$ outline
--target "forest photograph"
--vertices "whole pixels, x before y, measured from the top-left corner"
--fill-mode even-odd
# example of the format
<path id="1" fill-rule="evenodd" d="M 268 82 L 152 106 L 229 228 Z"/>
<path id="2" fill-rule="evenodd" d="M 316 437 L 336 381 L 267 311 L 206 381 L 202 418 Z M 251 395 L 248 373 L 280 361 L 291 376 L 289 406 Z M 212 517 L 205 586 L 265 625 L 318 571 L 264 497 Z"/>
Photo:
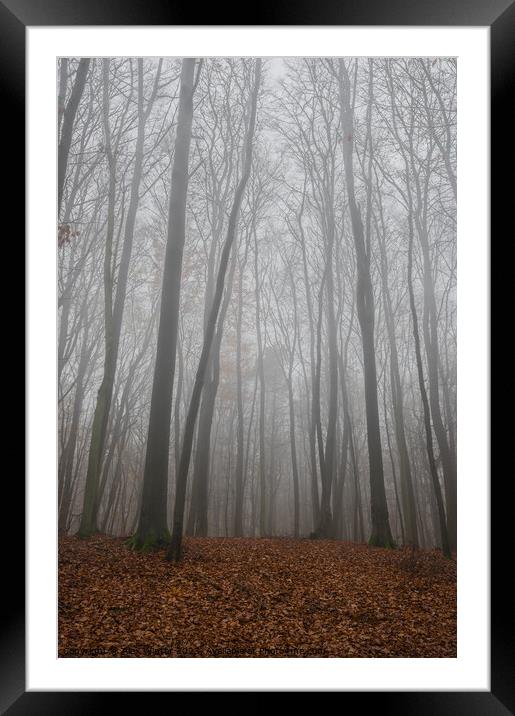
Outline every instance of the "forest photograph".
<path id="1" fill-rule="evenodd" d="M 56 66 L 57 206 L 57 374 L 58 656 L 62 658 L 231 658 L 457 658 L 457 60 L 453 57 L 112 57 L 60 57 Z"/>

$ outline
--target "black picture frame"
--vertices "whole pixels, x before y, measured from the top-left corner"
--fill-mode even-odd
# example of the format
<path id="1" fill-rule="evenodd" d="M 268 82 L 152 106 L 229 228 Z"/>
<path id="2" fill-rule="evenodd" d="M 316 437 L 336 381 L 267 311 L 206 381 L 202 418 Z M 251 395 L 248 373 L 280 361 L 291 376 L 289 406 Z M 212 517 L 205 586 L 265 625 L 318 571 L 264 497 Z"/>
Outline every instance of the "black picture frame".
<path id="1" fill-rule="evenodd" d="M 0 0 L 0 83 L 3 99 L 2 121 L 6 123 L 3 136 L 14 149 L 14 160 L 9 163 L 4 197 L 10 214 L 16 217 L 16 234 L 10 239 L 21 247 L 21 218 L 25 214 L 24 197 L 20 187 L 24 186 L 25 106 L 25 39 L 27 26 L 120 25 L 292 25 L 489 26 L 491 31 L 491 157 L 491 204 L 492 232 L 502 241 L 501 228 L 512 227 L 513 181 L 503 175 L 503 167 L 514 166 L 513 116 L 509 111 L 509 100 L 514 88 L 515 28 L 515 2 L 511 0 L 430 0 L 321 0 L 288 4 L 256 4 L 246 7 L 246 16 L 239 14 L 237 24 L 231 7 L 214 3 L 202 8 L 197 4 L 158 0 Z M 500 479 L 491 482 L 491 553 L 491 692 L 342 692 L 344 709 L 357 695 L 361 699 L 359 707 L 367 706 L 384 714 L 456 714 L 501 716 L 515 711 L 512 592 L 508 588 L 511 560 L 507 560 L 503 545 L 509 545 L 512 532 L 507 491 L 511 481 L 500 472 Z M 14 716 L 46 713 L 59 714 L 86 714 L 114 708 L 112 696 L 103 692 L 25 692 L 25 611 L 23 538 L 4 543 L 3 557 L 4 595 L 9 597 L 1 613 L 2 627 L 0 646 L 0 712 Z M 25 521 L 24 486 L 18 467 L 16 477 L 10 477 L 5 503 L 17 519 L 17 534 L 21 536 L 20 526 Z M 263 694 L 255 694 L 245 707 L 257 710 Z M 131 699 L 141 700 L 138 693 L 130 693 Z"/>

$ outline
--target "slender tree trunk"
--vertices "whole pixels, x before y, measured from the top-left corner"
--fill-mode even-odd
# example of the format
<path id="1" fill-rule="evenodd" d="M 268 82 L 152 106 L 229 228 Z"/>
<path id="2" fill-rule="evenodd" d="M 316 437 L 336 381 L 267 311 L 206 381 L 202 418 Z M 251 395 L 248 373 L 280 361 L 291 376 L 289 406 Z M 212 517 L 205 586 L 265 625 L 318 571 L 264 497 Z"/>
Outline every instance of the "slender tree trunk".
<path id="1" fill-rule="evenodd" d="M 215 360 L 214 349 L 210 355 L 206 372 L 206 383 L 200 407 L 195 454 L 193 477 L 188 520 L 186 530 L 187 534 L 193 535 L 199 528 L 201 532 L 207 529 L 207 485 L 210 455 L 211 425 L 218 382 L 218 367 Z M 216 251 L 219 241 L 219 232 L 213 229 L 213 237 L 210 246 L 207 267 L 207 278 L 204 305 L 204 334 L 206 329 L 213 298 Z M 217 225 L 214 217 L 210 225 Z M 213 206 L 213 211 L 217 213 L 217 208 Z M 200 509 L 203 513 L 201 517 L 199 513 Z"/>
<path id="2" fill-rule="evenodd" d="M 418 547 L 418 536 L 416 544 L 412 542 L 407 543 L 406 538 L 406 534 L 404 524 L 403 511 L 401 507 L 401 501 L 399 498 L 399 492 L 397 484 L 397 478 L 395 465 L 395 461 L 393 453 L 388 425 L 388 418 L 386 406 L 386 390 L 383 396 L 384 400 L 383 404 L 384 410 L 385 430 L 387 441 L 388 450 L 392 472 L 392 477 L 394 488 L 397 511 L 399 517 L 399 521 L 401 534 L 402 544 L 410 544 L 414 547 Z M 416 512 L 414 512 L 413 517 L 416 522 Z M 414 500 L 414 494 L 413 497 L 413 509 L 415 509 Z"/>
<path id="3" fill-rule="evenodd" d="M 320 509 L 320 520 L 316 532 L 318 537 L 328 537 L 331 529 L 332 520 L 331 505 L 331 498 L 336 462 L 336 432 L 338 389 L 338 365 L 337 336 L 334 303 L 333 257 L 334 249 L 334 218 L 332 214 L 332 206 L 329 206 L 327 219 L 328 227 L 326 278 L 327 316 L 327 330 L 329 354 L 329 403 L 327 429 L 323 465 L 321 472 L 322 482 L 322 489 Z"/>
<path id="4" fill-rule="evenodd" d="M 65 533 L 67 529 L 72 496 L 72 490 L 73 470 L 79 426 L 84 396 L 84 381 L 89 361 L 92 351 L 87 347 L 88 337 L 87 326 L 83 338 L 77 375 L 70 430 L 62 461 L 62 470 L 59 475 L 59 486 L 58 490 L 59 506 L 58 510 L 59 516 L 59 532 Z"/>
<path id="5" fill-rule="evenodd" d="M 353 470 L 353 490 L 354 494 L 353 507 L 353 537 L 355 541 L 363 542 L 365 538 L 364 529 L 362 507 L 359 480 L 359 472 L 357 458 L 355 448 L 355 442 L 352 427 L 352 423 L 348 426 L 350 431 L 349 438 L 349 445 L 351 458 L 351 462 Z"/>
<path id="6" fill-rule="evenodd" d="M 116 171 L 116 160 L 113 153 L 109 120 L 109 75 L 110 59 L 103 59 L 103 123 L 106 155 L 108 164 L 109 175 L 106 244 L 104 259 L 104 320 L 105 342 L 104 369 L 102 382 L 98 391 L 92 427 L 82 514 L 78 535 L 85 538 L 97 531 L 96 518 L 97 492 L 113 387 L 114 381 L 116 359 L 115 336 L 113 321 L 113 286 L 112 263 L 115 213 Z"/>
<path id="7" fill-rule="evenodd" d="M 437 312 L 428 242 L 424 227 L 420 227 L 418 232 L 421 242 L 424 270 L 424 297 L 423 334 L 427 360 L 429 384 L 429 399 L 433 428 L 437 439 L 443 471 L 447 513 L 447 527 L 450 546 L 452 550 L 456 550 L 457 534 L 457 471 L 455 459 L 451 452 L 443 420 L 440 406 L 439 383 L 438 371 L 440 359 L 439 358 Z"/>
<path id="8" fill-rule="evenodd" d="M 177 338 L 183 251 L 185 240 L 186 205 L 189 175 L 188 169 L 193 113 L 193 99 L 195 58 L 185 58 L 182 62 L 179 106 L 172 172 L 172 182 L 169 207 L 167 242 L 162 286 L 160 316 L 152 391 L 144 473 L 142 499 L 138 528 L 134 540 L 134 547 L 149 548 L 169 539 L 166 511 L 171 413 L 177 343 Z"/>
<path id="9" fill-rule="evenodd" d="M 115 467 L 111 485 L 107 502 L 104 512 L 101 525 L 103 531 L 105 531 L 111 514 L 113 514 L 113 522 L 116 511 L 115 496 L 117 501 L 121 487 L 123 454 L 128 434 L 128 413 L 125 420 L 125 425 L 120 440 L 118 451 L 118 458 Z"/>
<path id="10" fill-rule="evenodd" d="M 180 405 L 182 396 L 184 381 L 184 362 L 181 342 L 178 337 L 177 349 L 178 361 L 178 371 L 176 397 L 174 407 L 174 447 L 175 469 L 175 475 L 177 474 L 179 465 L 180 455 Z"/>
<path id="11" fill-rule="evenodd" d="M 325 474 L 325 458 L 323 437 L 321 419 L 321 392 L 320 388 L 321 382 L 321 370 L 322 356 L 321 358 L 323 293 L 325 281 L 325 271 L 321 283 L 318 307 L 318 319 L 316 341 L 316 360 L 314 376 L 314 381 L 312 389 L 312 421 L 315 426 L 318 449 L 319 466 L 323 492 L 323 482 Z M 315 531 L 313 536 L 318 536 L 320 526 L 323 520 L 322 513 L 322 501 L 320 500 L 318 513 L 319 517 Z"/>
<path id="12" fill-rule="evenodd" d="M 333 520 L 331 532 L 333 537 L 341 540 L 343 528 L 343 497 L 347 470 L 349 439 L 349 428 L 348 423 L 344 418 L 344 423 L 342 436 L 341 455 L 337 481 L 334 493 Z"/>
<path id="13" fill-rule="evenodd" d="M 259 380 L 260 397 L 259 406 L 259 494 L 260 498 L 259 521 L 259 533 L 262 538 L 266 535 L 266 465 L 265 442 L 265 389 L 266 391 L 263 358 L 263 344 L 261 324 L 260 287 L 260 281 L 258 267 L 258 242 L 256 233 L 254 230 L 254 258 L 255 280 L 255 300 L 256 322 L 257 352 L 257 372 Z"/>
<path id="14" fill-rule="evenodd" d="M 172 537 L 166 556 L 168 560 L 179 561 L 181 557 L 185 496 L 195 424 L 199 408 L 204 380 L 224 290 L 225 279 L 230 253 L 233 245 L 238 217 L 244 192 L 251 170 L 252 150 L 261 72 L 261 58 L 255 60 L 255 83 L 251 98 L 250 114 L 245 147 L 244 169 L 236 190 L 233 204 L 229 218 L 227 233 L 220 260 L 213 303 L 209 317 L 189 408 L 186 420 L 180 464 L 177 479 Z"/>
<path id="15" fill-rule="evenodd" d="M 254 386 L 252 402 L 246 438 L 246 444 L 243 474 L 243 485 L 242 490 L 244 498 L 249 471 L 249 465 L 251 449 L 251 435 L 254 422 L 254 418 L 258 386 L 257 375 L 256 376 Z M 252 535 L 253 537 L 256 524 L 255 517 L 255 508 L 254 491 L 253 487 L 254 483 L 255 465 L 255 441 L 252 442 L 252 466 L 251 471 L 252 475 L 251 498 L 252 517 L 251 522 Z M 243 508 L 242 523 L 244 526 L 244 519 L 245 515 Z"/>
<path id="16" fill-rule="evenodd" d="M 289 418 L 290 430 L 290 444 L 292 467 L 293 484 L 294 494 L 294 538 L 299 538 L 300 503 L 299 494 L 299 479 L 296 444 L 295 429 L 295 419 L 294 400 L 292 382 L 292 370 L 290 365 L 288 380 Z"/>
<path id="17" fill-rule="evenodd" d="M 392 395 L 396 442 L 399 455 L 400 483 L 403 512 L 406 530 L 404 534 L 404 524 L 401 516 L 401 523 L 403 538 L 407 544 L 416 547 L 418 546 L 418 538 L 412 474 L 405 434 L 403 395 L 395 333 L 395 323 L 390 292 L 388 284 L 388 264 L 384 237 L 379 239 L 381 258 L 381 272 L 383 300 L 385 319 L 390 348 L 390 380 Z M 385 229 L 384 224 L 381 229 Z"/>
<path id="18" fill-rule="evenodd" d="M 64 57 L 60 59 L 59 68 L 59 79 L 58 102 L 58 136 L 61 132 L 61 127 L 66 107 L 65 105 L 68 80 L 68 72 L 69 62 L 68 58 Z"/>
<path id="19" fill-rule="evenodd" d="M 317 413 L 317 401 L 314 392 L 317 381 L 315 357 L 315 335 L 312 298 L 306 254 L 306 241 L 302 224 L 302 214 L 304 205 L 305 195 L 303 194 L 303 201 L 298 218 L 299 229 L 301 238 L 301 243 L 303 274 L 305 287 L 310 339 L 310 361 L 312 394 L 310 398 L 306 375 L 306 394 L 308 402 L 310 418 L 309 433 L 309 440 L 311 475 L 311 491 L 313 522 L 313 530 L 319 524 L 320 516 L 316 446 L 317 423 L 316 419 Z"/>
<path id="20" fill-rule="evenodd" d="M 75 79 L 70 98 L 65 108 L 62 116 L 61 135 L 58 147 L 58 215 L 60 214 L 65 180 L 75 118 L 86 83 L 86 79 L 90 63 L 90 58 L 80 58 Z"/>
<path id="21" fill-rule="evenodd" d="M 336 537 L 341 536 L 342 532 L 343 514 L 343 498 L 344 488 L 347 470 L 348 454 L 351 437 L 351 426 L 348 395 L 346 380 L 348 346 L 352 329 L 354 312 L 352 314 L 349 330 L 343 350 L 344 355 L 339 354 L 339 367 L 342 396 L 343 419 L 342 450 L 339 479 L 335 495 L 335 502 L 333 518 L 333 535 Z"/>
<path id="22" fill-rule="evenodd" d="M 109 59 L 103 59 L 103 68 L 104 132 L 109 171 L 109 199 L 107 233 L 104 267 L 105 323 L 105 347 L 104 374 L 98 394 L 94 415 L 85 491 L 83 513 L 79 530 L 79 535 L 85 538 L 97 530 L 98 486 L 111 405 L 124 309 L 127 290 L 128 275 L 133 243 L 135 224 L 139 200 L 139 190 L 142 174 L 145 123 L 157 91 L 157 79 L 153 95 L 145 114 L 143 106 L 143 59 L 138 60 L 138 130 L 136 142 L 135 159 L 131 188 L 129 205 L 125 226 L 123 243 L 117 277 L 116 292 L 113 305 L 114 270 L 113 263 L 114 208 L 116 189 L 116 160 L 111 144 L 111 134 L 109 122 Z"/>
<path id="23" fill-rule="evenodd" d="M 276 495 L 275 488 L 275 457 L 276 411 L 276 406 L 277 392 L 273 391 L 272 396 L 271 415 L 270 438 L 270 460 L 269 469 L 268 488 L 267 534 L 273 537 L 275 528 L 275 499 Z"/>
<path id="24" fill-rule="evenodd" d="M 198 536 L 206 536 L 208 528 L 208 488 L 209 480 L 211 432 L 217 392 L 219 384 L 220 364 L 220 351 L 223 334 L 223 327 L 232 292 L 232 288 L 237 252 L 233 251 L 230 272 L 228 279 L 223 303 L 221 307 L 218 319 L 218 327 L 212 345 L 208 368 L 211 374 L 205 385 L 200 408 L 197 447 L 192 492 L 191 513 L 191 532 Z"/>
<path id="25" fill-rule="evenodd" d="M 393 541 L 390 528 L 385 489 L 378 405 L 374 334 L 374 298 L 370 272 L 370 257 L 365 246 L 364 233 L 360 210 L 356 202 L 354 186 L 353 161 L 353 111 L 350 104 L 350 82 L 344 62 L 341 58 L 339 64 L 339 75 L 340 97 L 343 132 L 343 153 L 345 174 L 355 248 L 358 277 L 356 294 L 358 319 L 360 324 L 363 354 L 369 466 L 372 530 L 369 543 L 376 546 L 393 547 Z M 372 70 L 370 70 L 370 81 L 372 81 Z"/>
<path id="26" fill-rule="evenodd" d="M 413 252 L 413 230 L 412 217 L 410 208 L 409 217 L 408 281 L 409 296 L 415 346 L 416 359 L 420 393 L 423 405 L 425 431 L 426 435 L 426 446 L 432 483 L 438 511 L 441 542 L 443 552 L 447 558 L 451 556 L 450 546 L 447 529 L 442 495 L 434 456 L 430 409 L 424 379 L 418 324 L 412 276 Z"/>
<path id="27" fill-rule="evenodd" d="M 244 468 L 244 410 L 243 401 L 242 368 L 241 364 L 242 356 L 241 346 L 242 340 L 243 289 L 243 272 L 246 262 L 247 253 L 245 253 L 245 259 L 242 265 L 240 262 L 238 280 L 238 302 L 236 322 L 236 370 L 237 392 L 237 451 L 235 473 L 235 500 L 234 523 L 234 535 L 240 538 L 243 534 L 243 512 L 244 490 L 243 470 Z"/>

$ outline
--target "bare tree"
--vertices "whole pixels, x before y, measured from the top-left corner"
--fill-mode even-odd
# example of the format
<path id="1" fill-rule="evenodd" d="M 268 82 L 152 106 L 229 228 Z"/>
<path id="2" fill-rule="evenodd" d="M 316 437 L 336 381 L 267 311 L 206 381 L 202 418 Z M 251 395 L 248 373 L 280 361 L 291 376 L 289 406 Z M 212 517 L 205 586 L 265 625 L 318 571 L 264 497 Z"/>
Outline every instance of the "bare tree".
<path id="1" fill-rule="evenodd" d="M 372 530 L 369 542 L 374 545 L 388 547 L 393 545 L 389 521 L 385 490 L 379 419 L 374 339 L 374 299 L 370 271 L 370 246 L 366 245 L 360 209 L 356 203 L 352 157 L 354 127 L 351 100 L 351 81 L 344 59 L 339 59 L 338 70 L 343 140 L 343 152 L 347 190 L 356 255 L 358 277 L 356 290 L 358 319 L 360 324 L 363 350 L 365 393 L 369 458 Z M 373 60 L 369 60 L 369 88 L 371 94 L 373 85 Z M 369 113 L 368 122 L 371 123 L 372 96 L 369 96 Z"/>
<path id="2" fill-rule="evenodd" d="M 252 158 L 252 147 L 256 118 L 257 102 L 261 76 L 261 60 L 257 59 L 255 63 L 254 87 L 252 92 L 245 148 L 245 156 L 243 172 L 237 187 L 229 219 L 226 237 L 221 256 L 213 302 L 204 338 L 204 342 L 197 371 L 186 422 L 176 487 L 176 496 L 172 537 L 167 553 L 167 559 L 177 561 L 181 558 L 184 507 L 187 477 L 190 462 L 194 428 L 198 412 L 207 364 L 212 344 L 224 289 L 226 271 L 235 235 L 238 216 L 246 184 L 250 174 Z"/>
<path id="3" fill-rule="evenodd" d="M 186 204 L 189 177 L 188 168 L 193 112 L 194 74 L 196 62 L 194 58 L 185 58 L 182 62 L 180 85 L 180 100 L 174 152 L 168 222 L 168 233 L 162 286 L 159 324 L 144 472 L 141 509 L 137 531 L 133 542 L 135 547 L 149 548 L 168 539 L 166 507 L 172 396 L 176 355 L 182 261 L 185 238 Z"/>
<path id="4" fill-rule="evenodd" d="M 59 531 L 63 533 L 131 535 L 128 545 L 149 550 L 169 543 L 172 515 L 174 539 L 169 558 L 180 559 L 183 525 L 186 535 L 260 537 L 288 536 L 339 539 L 390 546 L 395 543 L 455 550 L 456 464 L 456 65 L 452 59 L 285 58 L 259 63 L 253 58 L 163 59 L 108 58 L 91 61 L 72 124 L 59 218 L 58 467 Z M 61 140 L 81 58 L 61 58 L 58 67 L 58 125 Z"/>
<path id="5" fill-rule="evenodd" d="M 65 179 L 67 171 L 68 159 L 72 138 L 74 123 L 78 107 L 85 88 L 88 71 L 90 63 L 90 58 L 81 58 L 78 65 L 70 97 L 65 107 L 64 104 L 64 98 L 66 82 L 66 77 L 68 70 L 68 63 L 66 60 L 61 66 L 61 85 L 60 100 L 62 109 L 61 116 L 62 114 L 61 134 L 58 146 L 58 214 L 60 214 Z"/>
<path id="6" fill-rule="evenodd" d="M 116 173 L 116 153 L 119 145 L 112 146 L 109 112 L 109 80 L 110 59 L 103 59 L 103 119 L 105 142 L 105 148 L 109 171 L 108 212 L 105 256 L 104 263 L 104 306 L 105 340 L 104 372 L 98 395 L 93 423 L 82 516 L 79 534 L 83 537 L 88 536 L 97 529 L 96 521 L 98 506 L 98 484 L 109 416 L 118 355 L 120 336 L 127 290 L 127 284 L 142 173 L 145 126 L 152 108 L 157 92 L 161 68 L 161 62 L 158 66 L 153 91 L 146 107 L 144 106 L 143 85 L 143 59 L 138 59 L 138 127 L 129 204 L 125 225 L 123 243 L 116 278 L 116 290 L 114 284 L 116 271 L 113 267 L 113 241 L 115 229 Z"/>

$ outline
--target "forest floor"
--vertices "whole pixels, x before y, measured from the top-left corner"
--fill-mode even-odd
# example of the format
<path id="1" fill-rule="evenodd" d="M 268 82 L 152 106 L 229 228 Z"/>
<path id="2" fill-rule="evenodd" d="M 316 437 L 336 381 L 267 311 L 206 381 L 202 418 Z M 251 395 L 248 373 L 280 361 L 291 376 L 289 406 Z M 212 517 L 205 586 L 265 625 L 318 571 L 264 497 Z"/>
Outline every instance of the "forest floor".
<path id="1" fill-rule="evenodd" d="M 97 536 L 85 541 L 69 536 L 59 540 L 59 657 L 456 657 L 456 562 L 435 551 L 388 550 L 333 540 L 185 538 L 183 560 L 179 565 L 164 561 L 164 551 L 143 554 L 130 551 L 121 539 Z"/>

